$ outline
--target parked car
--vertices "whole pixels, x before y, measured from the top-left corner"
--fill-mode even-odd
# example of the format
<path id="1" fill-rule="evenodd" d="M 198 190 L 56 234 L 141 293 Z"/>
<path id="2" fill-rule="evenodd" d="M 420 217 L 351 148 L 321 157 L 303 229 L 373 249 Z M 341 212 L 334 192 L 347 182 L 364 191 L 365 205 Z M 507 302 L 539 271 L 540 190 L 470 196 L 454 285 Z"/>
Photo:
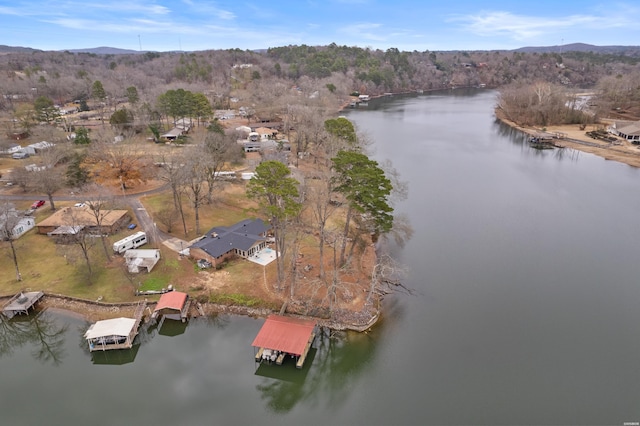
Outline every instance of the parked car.
<path id="1" fill-rule="evenodd" d="M 30 157 L 28 156 L 30 155 L 26 152 L 15 152 L 17 153 L 13 153 L 12 156 L 13 159 L 22 159 Z"/>
<path id="2" fill-rule="evenodd" d="M 136 228 L 138 226 L 134 223 L 132 223 L 128 225 L 128 229 L 132 230 Z"/>
<path id="3" fill-rule="evenodd" d="M 207 269 L 212 267 L 212 263 L 204 259 L 199 259 L 197 262 L 197 266 L 201 269 Z"/>
<path id="4" fill-rule="evenodd" d="M 84 207 L 87 205 L 84 203 L 76 203 L 75 202 L 74 207 Z"/>
<path id="5" fill-rule="evenodd" d="M 31 206 L 32 209 L 36 209 L 44 205 L 45 204 L 45 200 L 37 200 L 39 201 L 35 201 Z"/>

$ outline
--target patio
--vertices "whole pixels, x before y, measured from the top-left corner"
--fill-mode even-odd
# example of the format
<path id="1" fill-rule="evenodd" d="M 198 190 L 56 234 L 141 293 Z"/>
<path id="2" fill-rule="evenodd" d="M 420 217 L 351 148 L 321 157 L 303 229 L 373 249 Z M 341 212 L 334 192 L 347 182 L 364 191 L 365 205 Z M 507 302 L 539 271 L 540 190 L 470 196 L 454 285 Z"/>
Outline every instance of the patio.
<path id="1" fill-rule="evenodd" d="M 255 254 L 247 258 L 249 261 L 265 266 L 272 262 L 276 259 L 276 251 L 270 248 L 266 247 Z"/>

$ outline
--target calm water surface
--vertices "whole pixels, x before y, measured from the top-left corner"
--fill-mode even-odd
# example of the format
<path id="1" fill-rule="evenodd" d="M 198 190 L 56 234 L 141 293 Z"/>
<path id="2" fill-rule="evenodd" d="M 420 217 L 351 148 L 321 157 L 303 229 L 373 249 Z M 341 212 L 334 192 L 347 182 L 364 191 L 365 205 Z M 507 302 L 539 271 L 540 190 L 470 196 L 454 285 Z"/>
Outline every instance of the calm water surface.
<path id="1" fill-rule="evenodd" d="M 571 151 L 535 151 L 526 144 L 523 136 L 495 123 L 492 113 L 496 93 L 489 91 L 470 91 L 385 99 L 345 114 L 375 141 L 375 158 L 390 159 L 410 185 L 409 198 L 396 209 L 408 215 L 416 231 L 412 240 L 395 254 L 411 268 L 407 283 L 418 295 L 387 299 L 385 320 L 369 334 L 343 334 L 318 340 L 307 368 L 254 366 L 250 344 L 263 322 L 257 319 L 224 316 L 145 332 L 134 351 L 93 357 L 85 350 L 82 334 L 89 324 L 48 311 L 34 319 L 0 323 L 0 371 L 3 388 L 0 409 L 1 424 L 190 425 L 219 424 L 450 424 L 512 424 L 615 425 L 640 421 L 640 263 L 638 169 Z"/>

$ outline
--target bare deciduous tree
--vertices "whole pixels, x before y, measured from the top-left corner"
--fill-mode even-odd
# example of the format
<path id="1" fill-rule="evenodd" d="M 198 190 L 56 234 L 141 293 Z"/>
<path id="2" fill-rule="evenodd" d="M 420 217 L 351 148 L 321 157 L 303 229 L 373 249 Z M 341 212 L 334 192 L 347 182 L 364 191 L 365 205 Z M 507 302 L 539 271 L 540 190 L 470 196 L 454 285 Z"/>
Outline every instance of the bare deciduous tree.
<path id="1" fill-rule="evenodd" d="M 16 248 L 14 241 L 15 237 L 15 228 L 19 225 L 21 218 L 16 210 L 14 205 L 5 201 L 0 206 L 0 241 L 8 242 L 10 247 L 11 255 L 15 268 L 17 282 L 22 280 L 22 278 L 19 266 Z"/>

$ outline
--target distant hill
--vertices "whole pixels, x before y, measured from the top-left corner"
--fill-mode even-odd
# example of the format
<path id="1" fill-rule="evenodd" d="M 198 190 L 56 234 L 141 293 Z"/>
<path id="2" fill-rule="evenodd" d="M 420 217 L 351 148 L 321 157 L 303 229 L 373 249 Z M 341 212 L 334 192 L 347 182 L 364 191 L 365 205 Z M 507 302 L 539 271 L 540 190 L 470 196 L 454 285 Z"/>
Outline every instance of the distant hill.
<path id="1" fill-rule="evenodd" d="M 610 54 L 640 56 L 640 46 L 599 46 L 582 43 L 573 43 L 569 44 L 552 46 L 524 47 L 518 49 L 514 49 L 515 52 L 534 53 L 560 53 L 573 51 L 574 52 L 591 52 L 603 54 Z"/>
<path id="2" fill-rule="evenodd" d="M 31 52 L 40 51 L 37 49 L 31 49 L 33 48 L 14 46 L 0 45 L 0 54 L 11 53 L 20 53 Z"/>
<path id="3" fill-rule="evenodd" d="M 144 51 L 126 49 L 122 49 L 102 46 L 102 47 L 91 48 L 77 49 L 67 49 L 64 50 L 73 53 L 89 53 L 102 55 L 102 54 L 106 55 L 107 54 L 115 55 L 122 54 L 140 54 L 147 53 Z"/>

